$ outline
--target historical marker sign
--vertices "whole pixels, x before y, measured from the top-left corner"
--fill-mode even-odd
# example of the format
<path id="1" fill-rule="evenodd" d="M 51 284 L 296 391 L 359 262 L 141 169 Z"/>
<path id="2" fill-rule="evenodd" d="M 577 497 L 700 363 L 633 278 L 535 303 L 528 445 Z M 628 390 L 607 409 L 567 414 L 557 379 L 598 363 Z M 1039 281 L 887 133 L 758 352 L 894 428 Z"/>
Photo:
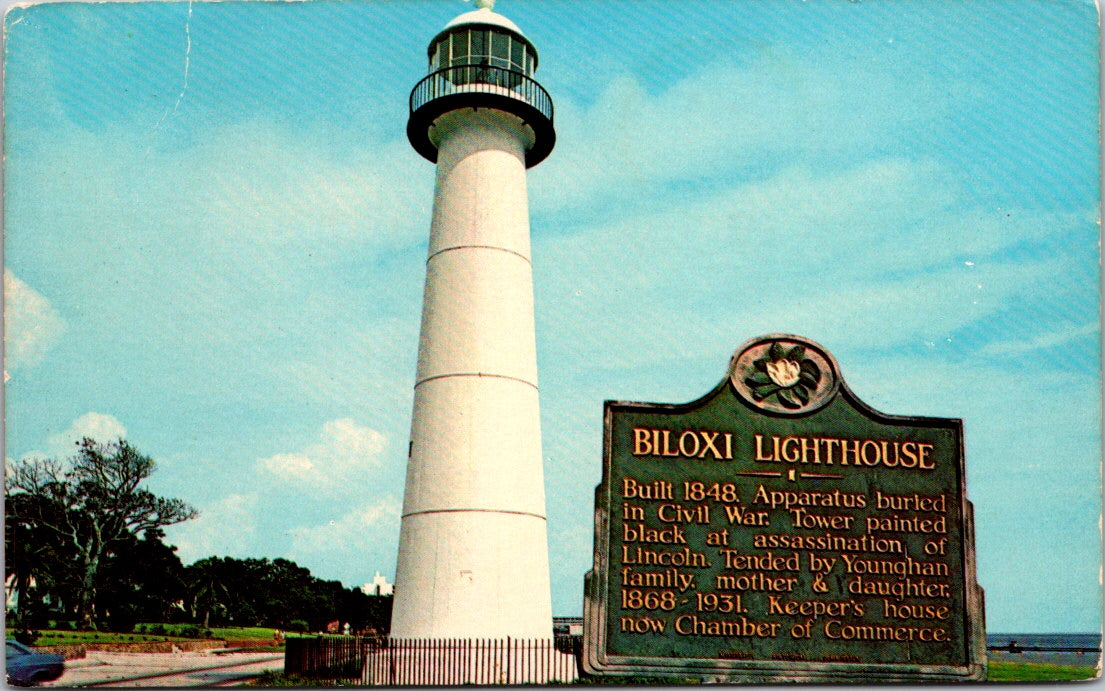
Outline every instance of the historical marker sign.
<path id="1" fill-rule="evenodd" d="M 586 581 L 584 663 L 590 673 L 706 677 L 731 680 L 972 680 L 986 677 L 982 593 L 976 582 L 972 514 L 966 494 L 961 420 L 892 416 L 868 408 L 847 388 L 831 355 L 817 344 L 792 335 L 772 335 L 752 340 L 734 355 L 727 378 L 704 398 L 682 405 L 606 402 L 603 479 L 596 491 L 595 564 Z"/>

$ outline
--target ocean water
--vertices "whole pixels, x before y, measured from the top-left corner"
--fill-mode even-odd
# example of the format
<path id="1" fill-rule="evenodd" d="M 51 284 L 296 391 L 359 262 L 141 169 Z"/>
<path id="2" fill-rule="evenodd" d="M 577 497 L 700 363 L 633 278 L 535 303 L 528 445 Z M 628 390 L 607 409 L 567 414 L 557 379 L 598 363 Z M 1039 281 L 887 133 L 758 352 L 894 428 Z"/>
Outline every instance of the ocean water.
<path id="1" fill-rule="evenodd" d="M 1046 634 L 1016 633 L 1014 634 L 990 634 L 986 636 L 988 650 L 987 655 L 990 660 L 1052 664 L 1096 666 L 1100 664 L 1102 635 L 1097 633 L 1052 633 Z M 1032 647 L 1045 648 L 1050 650 L 1013 652 L 1006 650 L 1014 640 L 1018 647 Z M 1063 648 L 1073 648 L 1092 649 L 1092 651 L 1080 652 L 1057 651 Z M 994 650 L 994 648 L 1007 648 L 1004 650 Z"/>

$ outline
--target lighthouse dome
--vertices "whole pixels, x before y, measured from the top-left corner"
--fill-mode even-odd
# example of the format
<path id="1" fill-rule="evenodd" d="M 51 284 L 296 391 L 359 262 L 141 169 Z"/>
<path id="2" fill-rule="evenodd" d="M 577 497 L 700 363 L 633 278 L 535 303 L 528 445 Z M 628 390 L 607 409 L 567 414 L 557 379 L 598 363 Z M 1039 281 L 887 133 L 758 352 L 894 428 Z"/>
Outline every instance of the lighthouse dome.
<path id="1" fill-rule="evenodd" d="M 442 30 L 447 31 L 461 26 L 471 24 L 486 25 L 500 27 L 524 37 L 524 35 L 514 22 L 502 15 L 495 12 L 490 7 L 483 7 L 479 9 L 462 14 L 453 19 Z"/>

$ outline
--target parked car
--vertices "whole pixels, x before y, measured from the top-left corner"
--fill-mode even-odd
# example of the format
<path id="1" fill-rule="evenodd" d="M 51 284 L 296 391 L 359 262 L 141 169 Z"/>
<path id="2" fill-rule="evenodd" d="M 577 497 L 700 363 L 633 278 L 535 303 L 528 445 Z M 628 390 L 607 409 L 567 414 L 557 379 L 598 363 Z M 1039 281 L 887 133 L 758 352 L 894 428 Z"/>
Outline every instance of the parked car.
<path id="1" fill-rule="evenodd" d="M 10 639 L 6 639 L 6 678 L 8 683 L 15 686 L 33 686 L 42 682 L 55 680 L 62 675 L 64 668 L 64 663 L 62 655 L 39 653 L 35 652 L 26 646 Z"/>

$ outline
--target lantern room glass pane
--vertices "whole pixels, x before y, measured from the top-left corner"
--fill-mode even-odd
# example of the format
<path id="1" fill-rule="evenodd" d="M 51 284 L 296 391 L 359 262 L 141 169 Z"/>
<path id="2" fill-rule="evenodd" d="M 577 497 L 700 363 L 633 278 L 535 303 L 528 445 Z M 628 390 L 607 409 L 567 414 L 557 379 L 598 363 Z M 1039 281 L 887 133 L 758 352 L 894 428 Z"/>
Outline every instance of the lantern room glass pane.
<path id="1" fill-rule="evenodd" d="M 447 66 L 448 46 L 448 40 L 446 39 L 437 43 L 434 47 L 433 55 L 431 59 L 430 66 L 431 71 Z"/>
<path id="2" fill-rule="evenodd" d="M 465 64 L 468 53 L 468 48 L 467 44 L 468 38 L 467 33 L 462 32 L 451 35 L 451 57 L 450 64 L 454 65 Z"/>
<path id="3" fill-rule="evenodd" d="M 478 58 L 486 55 L 486 50 L 485 46 L 486 40 L 486 32 L 482 30 L 470 31 L 471 41 L 471 46 L 470 55 L 474 58 Z"/>
<path id="4" fill-rule="evenodd" d="M 509 60 L 510 54 L 510 47 L 509 49 L 510 40 L 509 36 L 505 34 L 493 32 L 491 35 L 491 56 L 499 58 L 505 61 Z"/>
<path id="5" fill-rule="evenodd" d="M 524 71 L 525 65 L 523 58 L 524 52 L 524 48 L 522 42 L 515 40 L 511 41 L 510 59 L 516 69 Z"/>

